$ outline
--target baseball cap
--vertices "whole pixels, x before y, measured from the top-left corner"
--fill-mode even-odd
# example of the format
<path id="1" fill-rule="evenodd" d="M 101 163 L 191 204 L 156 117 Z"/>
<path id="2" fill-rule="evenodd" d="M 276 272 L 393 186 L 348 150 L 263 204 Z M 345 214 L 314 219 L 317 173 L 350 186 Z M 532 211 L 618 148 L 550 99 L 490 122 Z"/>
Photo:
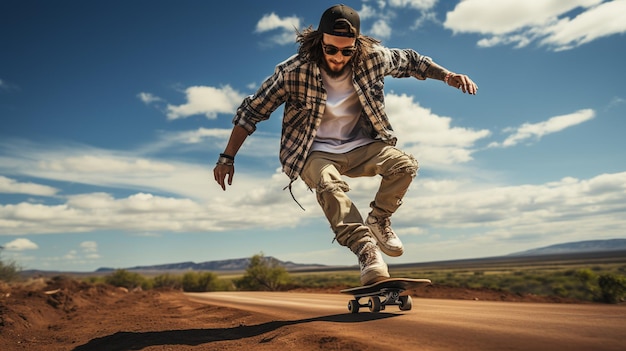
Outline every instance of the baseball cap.
<path id="1" fill-rule="evenodd" d="M 348 6 L 341 4 L 328 8 L 323 14 L 320 20 L 318 30 L 324 33 L 337 36 L 352 37 L 358 37 L 360 29 L 360 19 L 358 13 L 353 9 Z"/>

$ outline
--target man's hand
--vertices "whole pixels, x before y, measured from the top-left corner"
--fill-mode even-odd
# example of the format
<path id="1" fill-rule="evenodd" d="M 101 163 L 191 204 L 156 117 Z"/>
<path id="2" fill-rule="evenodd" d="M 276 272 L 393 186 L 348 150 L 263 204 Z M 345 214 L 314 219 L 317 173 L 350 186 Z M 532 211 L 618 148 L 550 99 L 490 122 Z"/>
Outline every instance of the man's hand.
<path id="1" fill-rule="evenodd" d="M 453 87 L 460 89 L 464 93 L 468 93 L 474 95 L 477 93 L 478 87 L 467 75 L 452 73 L 446 79 L 447 84 Z"/>
<path id="2" fill-rule="evenodd" d="M 248 135 L 247 130 L 240 126 L 236 125 L 233 129 L 227 145 L 224 151 L 220 156 L 214 170 L 214 177 L 216 182 L 220 185 L 223 190 L 226 190 L 226 178 L 228 178 L 227 184 L 232 186 L 232 181 L 235 173 L 234 164 L 234 159 L 237 152 L 247 137 Z"/>
<path id="3" fill-rule="evenodd" d="M 218 163 L 214 169 L 214 177 L 216 181 L 221 187 L 225 192 L 226 188 L 226 185 L 225 181 L 228 176 L 228 186 L 232 185 L 232 181 L 234 176 L 234 165 L 220 164 Z"/>

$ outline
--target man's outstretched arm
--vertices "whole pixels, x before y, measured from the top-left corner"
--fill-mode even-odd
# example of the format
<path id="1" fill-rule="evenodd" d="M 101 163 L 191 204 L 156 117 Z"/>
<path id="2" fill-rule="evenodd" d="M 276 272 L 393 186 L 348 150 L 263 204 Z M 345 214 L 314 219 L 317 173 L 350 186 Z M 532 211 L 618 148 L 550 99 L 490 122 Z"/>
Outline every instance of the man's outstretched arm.
<path id="1" fill-rule="evenodd" d="M 214 169 L 214 177 L 216 181 L 221 187 L 224 190 L 226 190 L 226 178 L 228 177 L 227 185 L 232 185 L 233 178 L 235 173 L 234 166 L 234 158 L 240 148 L 248 135 L 248 131 L 239 125 L 235 125 L 232 130 L 229 140 L 223 154 L 220 157 Z"/>

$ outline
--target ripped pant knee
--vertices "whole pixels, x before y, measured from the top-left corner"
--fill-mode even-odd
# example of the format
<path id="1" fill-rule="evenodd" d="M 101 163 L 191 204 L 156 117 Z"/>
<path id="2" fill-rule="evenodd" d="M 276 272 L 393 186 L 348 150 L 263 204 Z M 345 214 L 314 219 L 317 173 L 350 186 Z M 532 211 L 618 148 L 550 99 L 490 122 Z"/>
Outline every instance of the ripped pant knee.
<path id="1" fill-rule="evenodd" d="M 413 156 L 409 154 L 404 154 L 399 161 L 395 163 L 383 176 L 391 176 L 408 174 L 412 177 L 416 176 L 419 169 L 419 165 L 417 160 Z"/>
<path id="2" fill-rule="evenodd" d="M 348 192 L 350 189 L 348 185 L 345 181 L 341 180 L 333 180 L 329 181 L 323 181 L 318 184 L 316 188 L 316 192 L 319 194 L 327 192 L 333 193 L 339 191 Z"/>

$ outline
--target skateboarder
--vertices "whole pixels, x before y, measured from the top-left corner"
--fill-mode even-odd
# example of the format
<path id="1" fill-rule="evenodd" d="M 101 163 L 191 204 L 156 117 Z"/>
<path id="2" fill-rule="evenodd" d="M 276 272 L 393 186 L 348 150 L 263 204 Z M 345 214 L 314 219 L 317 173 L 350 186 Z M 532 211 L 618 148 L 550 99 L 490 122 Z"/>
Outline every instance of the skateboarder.
<path id="1" fill-rule="evenodd" d="M 256 124 L 269 118 L 271 113 L 285 103 L 279 156 L 284 171 L 291 181 L 289 186 L 300 177 L 310 189 L 315 189 L 317 200 L 329 222 L 338 243 L 348 248 L 359 258 L 361 284 L 366 285 L 389 277 L 388 269 L 379 249 L 391 256 L 400 256 L 403 252 L 403 245 L 391 227 L 390 217 L 398 209 L 407 190 L 418 169 L 418 164 L 414 157 L 394 147 L 397 140 L 384 109 L 384 95 L 383 88 L 385 76 L 400 77 L 413 77 L 419 80 L 436 79 L 469 94 L 477 94 L 477 85 L 466 75 L 454 73 L 438 65 L 430 58 L 410 49 L 392 49 L 381 46 L 380 41 L 361 33 L 359 14 L 353 9 L 344 5 L 334 5 L 322 14 L 317 30 L 310 27 L 297 33 L 298 53 L 277 66 L 273 74 L 265 80 L 255 94 L 244 99 L 233 120 L 234 126 L 225 150 L 219 157 L 214 172 L 215 179 L 224 191 L 233 181 L 235 155 L 247 137 L 256 130 Z M 341 176 L 357 177 L 382 175 L 380 186 L 370 205 L 371 209 L 365 222 L 347 194 L 349 187 Z"/>

